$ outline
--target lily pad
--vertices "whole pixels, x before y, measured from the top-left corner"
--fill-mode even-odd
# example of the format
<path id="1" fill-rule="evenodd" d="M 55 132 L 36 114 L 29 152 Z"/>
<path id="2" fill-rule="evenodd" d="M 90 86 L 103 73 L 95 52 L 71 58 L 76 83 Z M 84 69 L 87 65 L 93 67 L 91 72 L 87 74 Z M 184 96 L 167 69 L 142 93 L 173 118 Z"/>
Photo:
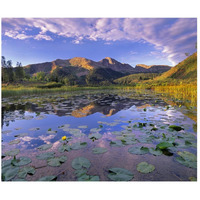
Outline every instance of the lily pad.
<path id="1" fill-rule="evenodd" d="M 21 168 L 18 173 L 18 177 L 23 179 L 28 175 L 26 174 L 33 175 L 35 174 L 35 168 L 34 168 L 30 166 L 26 166 L 26 167 Z"/>
<path id="2" fill-rule="evenodd" d="M 181 164 L 187 166 L 185 167 L 193 168 L 197 168 L 197 156 L 189 152 L 185 151 L 183 152 L 178 152 L 179 157 L 176 157 L 176 161 L 177 161 Z"/>
<path id="3" fill-rule="evenodd" d="M 110 142 L 110 146 L 117 147 L 119 147 L 124 146 L 124 145 L 120 139 L 120 141 L 116 140 L 117 141 L 112 141 Z"/>
<path id="4" fill-rule="evenodd" d="M 18 134 L 13 137 L 19 137 L 17 138 L 22 137 L 29 135 L 28 134 L 28 133 L 20 133 L 22 134 Z"/>
<path id="5" fill-rule="evenodd" d="M 43 177 L 41 177 L 41 178 L 37 180 L 39 181 L 54 181 L 58 178 L 55 176 L 47 176 Z"/>
<path id="6" fill-rule="evenodd" d="M 161 150 L 159 149 L 149 148 L 149 152 L 154 155 L 157 156 L 162 155 L 163 154 Z"/>
<path id="7" fill-rule="evenodd" d="M 93 148 L 92 151 L 94 154 L 102 154 L 108 151 L 107 150 L 106 148 L 99 147 L 95 147 L 97 148 Z"/>
<path id="8" fill-rule="evenodd" d="M 118 136 L 122 135 L 122 132 L 118 131 L 112 131 L 114 132 L 110 132 L 114 135 L 118 135 Z"/>
<path id="9" fill-rule="evenodd" d="M 10 165 L 11 166 L 4 167 L 2 170 L 2 180 L 4 181 L 8 181 L 14 178 L 17 174 L 19 170 L 19 167 L 14 166 Z"/>
<path id="10" fill-rule="evenodd" d="M 39 127 L 36 127 L 28 129 L 31 131 L 36 131 L 41 129 Z"/>
<path id="11" fill-rule="evenodd" d="M 85 129 L 89 127 L 86 125 L 81 125 L 83 126 L 78 126 L 78 128 Z"/>
<path id="12" fill-rule="evenodd" d="M 94 132 L 92 133 L 98 132 L 102 129 L 99 128 L 94 128 L 90 129 L 90 132 Z"/>
<path id="13" fill-rule="evenodd" d="M 87 146 L 87 142 L 79 142 L 75 143 L 71 145 L 71 149 L 76 150 L 84 148 Z"/>
<path id="14" fill-rule="evenodd" d="M 46 144 L 42 145 L 38 147 L 37 148 L 37 149 L 42 150 L 46 150 L 50 149 L 53 145 L 54 144 Z"/>
<path id="15" fill-rule="evenodd" d="M 26 165 L 32 162 L 32 160 L 28 157 L 20 157 L 16 159 L 14 159 L 12 160 L 12 164 L 16 166 L 21 166 Z"/>
<path id="16" fill-rule="evenodd" d="M 120 168 L 112 168 L 107 172 L 109 172 L 108 177 L 110 179 L 114 181 L 129 181 L 133 179 L 134 175 L 133 173 L 126 169 Z"/>
<path id="17" fill-rule="evenodd" d="M 93 134 L 89 134 L 88 137 L 93 140 L 97 140 L 101 138 L 103 136 L 99 133 L 91 133 Z"/>
<path id="18" fill-rule="evenodd" d="M 77 170 L 79 169 L 86 168 L 88 169 L 89 168 L 91 164 L 89 160 L 83 157 L 77 157 L 79 158 L 75 158 L 72 162 L 72 167 Z"/>
<path id="19" fill-rule="evenodd" d="M 132 147 L 128 149 L 128 152 L 132 154 L 141 155 L 149 153 L 149 149 L 146 147 L 141 146 L 143 147 L 139 147 L 135 146 L 137 147 Z"/>
<path id="20" fill-rule="evenodd" d="M 99 181 L 99 179 L 100 181 L 99 176 L 93 176 L 86 174 L 83 175 L 77 178 L 79 179 L 76 180 L 81 181 Z"/>
<path id="21" fill-rule="evenodd" d="M 11 142 L 10 140 L 9 145 L 17 144 L 20 143 L 20 140 L 18 139 L 12 141 Z"/>
<path id="22" fill-rule="evenodd" d="M 162 142 L 160 143 L 155 147 L 160 149 L 162 150 L 170 147 L 173 147 L 173 144 L 168 142 Z"/>
<path id="23" fill-rule="evenodd" d="M 52 131 L 47 131 L 48 134 L 53 134 L 57 133 L 57 131 L 51 130 Z"/>
<path id="24" fill-rule="evenodd" d="M 5 155 L 10 156 L 15 156 L 21 151 L 18 149 L 15 149 L 5 152 Z"/>
<path id="25" fill-rule="evenodd" d="M 53 152 L 44 152 L 46 153 L 42 153 L 36 156 L 37 159 L 42 160 L 47 160 L 51 158 L 55 157 L 55 153 Z"/>
<path id="26" fill-rule="evenodd" d="M 174 125 L 170 125 L 169 128 L 174 130 L 179 131 L 183 130 L 185 129 L 179 126 Z"/>
<path id="27" fill-rule="evenodd" d="M 63 145 L 59 146 L 58 151 L 62 153 L 66 151 L 67 152 L 68 152 L 72 150 L 70 146 L 66 144 L 61 144 Z"/>
<path id="28" fill-rule="evenodd" d="M 13 132 L 10 130 L 6 130 L 2 131 L 2 134 L 7 134 Z"/>
<path id="29" fill-rule="evenodd" d="M 81 177 L 83 175 L 87 173 L 87 169 L 86 168 L 82 168 L 80 169 L 79 169 L 74 172 L 77 177 Z"/>
<path id="30" fill-rule="evenodd" d="M 65 156 L 61 156 L 59 157 L 51 158 L 47 160 L 47 164 L 54 167 L 58 167 L 62 165 L 61 164 L 65 162 L 67 159 L 67 157 Z"/>
<path id="31" fill-rule="evenodd" d="M 155 168 L 155 166 L 147 163 L 148 162 L 142 162 L 138 164 L 137 167 L 137 171 L 141 172 L 142 173 L 146 173 L 144 174 L 152 172 Z"/>

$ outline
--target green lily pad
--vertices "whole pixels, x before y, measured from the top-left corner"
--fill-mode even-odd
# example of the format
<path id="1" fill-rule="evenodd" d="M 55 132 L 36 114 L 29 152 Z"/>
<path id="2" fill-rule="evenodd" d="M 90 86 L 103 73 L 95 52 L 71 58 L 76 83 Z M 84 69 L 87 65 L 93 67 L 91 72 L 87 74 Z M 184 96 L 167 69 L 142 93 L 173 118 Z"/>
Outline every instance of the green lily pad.
<path id="1" fill-rule="evenodd" d="M 98 132 L 102 129 L 99 128 L 94 128 L 90 129 L 90 132 L 94 132 L 92 133 Z"/>
<path id="2" fill-rule="evenodd" d="M 79 179 L 76 180 L 81 181 L 99 181 L 99 179 L 100 181 L 99 176 L 93 176 L 85 174 L 83 175 L 77 178 Z"/>
<path id="3" fill-rule="evenodd" d="M 63 145 L 59 146 L 58 151 L 62 153 L 66 151 L 67 152 L 71 151 L 71 147 L 70 146 L 66 144 L 61 144 Z"/>
<path id="4" fill-rule="evenodd" d="M 10 140 L 9 145 L 17 144 L 20 143 L 20 140 L 18 139 L 12 141 L 11 142 Z"/>
<path id="5" fill-rule="evenodd" d="M 79 169 L 86 168 L 88 169 L 89 168 L 91 164 L 89 160 L 83 157 L 77 157 L 79 158 L 75 158 L 72 162 L 72 167 L 77 170 Z"/>
<path id="6" fill-rule="evenodd" d="M 79 169 L 74 172 L 77 177 L 81 177 L 83 175 L 87 173 L 87 169 L 86 168 L 82 168 L 80 169 Z"/>
<path id="7" fill-rule="evenodd" d="M 122 135 L 122 132 L 118 131 L 112 131 L 114 132 L 110 132 L 114 135 L 118 135 L 118 136 Z"/>
<path id="8" fill-rule="evenodd" d="M 47 164 L 54 167 L 58 167 L 62 165 L 61 164 L 65 162 L 67 159 L 67 157 L 65 156 L 59 156 L 61 157 L 57 157 L 51 158 L 47 160 Z"/>
<path id="9" fill-rule="evenodd" d="M 89 134 L 88 137 L 93 140 L 97 140 L 101 138 L 103 136 L 99 133 L 91 133 L 93 134 Z"/>
<path id="10" fill-rule="evenodd" d="M 162 142 L 160 143 L 155 147 L 160 149 L 162 149 L 160 150 L 165 149 L 171 147 L 173 147 L 173 144 L 168 142 Z"/>
<path id="11" fill-rule="evenodd" d="M 163 154 L 161 150 L 159 149 L 149 148 L 149 152 L 154 155 L 157 156 L 162 155 Z"/>
<path id="12" fill-rule="evenodd" d="M 46 150 L 50 149 L 53 145 L 54 144 L 46 144 L 42 145 L 38 147 L 37 148 L 37 149 L 42 150 Z"/>
<path id="13" fill-rule="evenodd" d="M 28 134 L 28 133 L 20 133 L 22 134 L 18 134 L 13 137 L 19 137 L 17 138 L 22 137 L 29 135 Z"/>
<path id="14" fill-rule="evenodd" d="M 5 152 L 5 155 L 8 156 L 15 156 L 21 151 L 18 149 L 15 149 Z"/>
<path id="15" fill-rule="evenodd" d="M 75 143 L 71 145 L 71 149 L 76 150 L 84 148 L 87 146 L 87 142 L 79 142 Z"/>
<path id="16" fill-rule="evenodd" d="M 111 168 L 110 170 L 109 168 L 108 178 L 114 181 L 128 181 L 133 179 L 134 175 L 133 173 L 128 170 L 121 168 Z"/>
<path id="17" fill-rule="evenodd" d="M 138 164 L 137 167 L 137 171 L 141 172 L 142 173 L 146 173 L 144 174 L 152 172 L 155 168 L 155 166 L 147 163 L 148 162 L 142 162 Z"/>
<path id="18" fill-rule="evenodd" d="M 178 152 L 179 157 L 176 157 L 176 161 L 177 161 L 181 164 L 187 166 L 185 167 L 193 168 L 197 168 L 197 156 L 189 152 L 185 151 L 183 152 Z"/>
<path id="19" fill-rule="evenodd" d="M 183 130 L 185 129 L 179 126 L 174 125 L 170 125 L 169 128 L 174 130 L 179 131 Z"/>
<path id="20" fill-rule="evenodd" d="M 89 127 L 86 125 L 81 125 L 83 126 L 78 126 L 78 128 L 85 129 Z"/>
<path id="21" fill-rule="evenodd" d="M 120 141 L 116 140 L 118 141 L 112 141 L 110 142 L 110 146 L 117 147 L 119 147 L 124 146 L 124 145 L 120 139 Z"/>
<path id="22" fill-rule="evenodd" d="M 12 164 L 16 166 L 21 166 L 26 165 L 32 162 L 32 160 L 28 157 L 20 157 L 16 159 L 14 159 L 12 160 Z"/>
<path id="23" fill-rule="evenodd" d="M 35 174 L 35 168 L 34 168 L 30 166 L 26 166 L 22 168 L 21 167 L 18 173 L 18 177 L 23 179 L 28 175 L 26 174 L 33 175 Z"/>
<path id="24" fill-rule="evenodd" d="M 58 178 L 55 176 L 47 176 L 43 177 L 41 177 L 41 178 L 37 180 L 39 181 L 54 181 Z"/>
<path id="25" fill-rule="evenodd" d="M 141 155 L 149 153 L 149 149 L 146 147 L 142 147 L 144 146 L 140 147 L 132 147 L 128 149 L 128 152 L 132 154 Z"/>
<path id="26" fill-rule="evenodd" d="M 4 181 L 8 181 L 14 178 L 17 174 L 19 170 L 19 167 L 14 166 L 10 165 L 11 166 L 4 167 L 2 170 L 2 180 Z"/>
<path id="27" fill-rule="evenodd" d="M 6 130 L 1 132 L 3 133 L 1 134 L 7 134 L 13 132 L 10 130 Z"/>
<path id="28" fill-rule="evenodd" d="M 42 160 L 47 160 L 51 158 L 55 157 L 55 153 L 53 152 L 44 152 L 46 153 L 42 153 L 36 156 L 37 159 Z"/>
<path id="29" fill-rule="evenodd" d="M 92 151 L 94 154 L 102 154 L 108 151 L 107 150 L 106 148 L 99 147 L 95 147 L 97 148 L 93 148 Z"/>
<path id="30" fill-rule="evenodd" d="M 48 134 L 54 134 L 58 132 L 54 130 L 53 130 L 47 131 Z"/>
<path id="31" fill-rule="evenodd" d="M 41 129 L 39 127 L 36 127 L 28 129 L 31 131 L 36 131 Z"/>

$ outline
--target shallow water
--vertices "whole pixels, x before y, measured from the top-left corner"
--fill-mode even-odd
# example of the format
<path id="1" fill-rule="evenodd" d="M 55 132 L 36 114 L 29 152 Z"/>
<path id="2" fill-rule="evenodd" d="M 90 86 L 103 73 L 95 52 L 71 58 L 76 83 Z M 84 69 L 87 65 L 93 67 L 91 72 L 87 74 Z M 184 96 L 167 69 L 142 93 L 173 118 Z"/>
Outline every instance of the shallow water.
<path id="1" fill-rule="evenodd" d="M 180 157 L 179 152 L 187 151 L 195 155 L 197 154 L 197 138 L 195 130 L 195 121 L 188 117 L 187 113 L 197 114 L 195 108 L 190 110 L 183 105 L 182 107 L 168 104 L 170 99 L 163 98 L 161 94 L 156 94 L 151 91 L 130 91 L 130 92 L 118 90 L 107 91 L 90 91 L 66 93 L 18 98 L 6 98 L 2 100 L 2 152 L 4 157 L 1 161 L 12 160 L 14 156 L 5 156 L 6 152 L 15 149 L 19 149 L 20 151 L 16 158 L 17 159 L 23 156 L 31 158 L 31 162 L 25 166 L 32 166 L 35 170 L 34 175 L 28 174 L 23 180 L 34 181 L 45 176 L 56 176 L 57 181 L 74 181 L 78 179 L 71 164 L 73 160 L 78 157 L 83 157 L 88 159 L 91 164 L 86 173 L 91 176 L 98 176 L 100 181 L 109 181 L 108 175 L 110 168 L 123 168 L 129 170 L 133 175 L 132 181 L 188 181 L 192 177 L 197 177 L 197 171 L 195 167 L 184 165 L 177 161 L 177 157 Z M 156 149 L 156 145 L 163 142 L 171 143 L 171 146 L 161 151 L 161 155 L 155 156 L 148 151 L 146 154 L 139 155 L 130 153 L 129 150 L 132 147 L 144 147 Z M 68 159 L 58 167 L 48 166 L 48 160 L 41 160 L 36 157 L 43 152 L 54 152 L 56 158 L 64 154 Z M 155 169 L 149 173 L 142 173 L 137 170 L 137 165 L 141 162 L 145 162 L 154 165 Z M 106 148 L 107 152 L 100 154 L 94 154 L 92 149 L 97 147 Z M 42 151 L 37 148 L 44 144 L 52 144 L 52 148 Z M 69 151 L 59 152 L 59 147 L 64 144 L 69 147 Z M 183 130 L 177 131 L 169 128 L 170 124 L 180 126 Z M 17 174 L 9 180 L 22 180 Z M 67 136 L 68 142 L 60 140 L 63 136 Z M 13 139 L 17 144 L 12 144 Z M 82 145 L 79 142 L 87 142 Z M 74 144 L 79 146 L 74 148 Z"/>

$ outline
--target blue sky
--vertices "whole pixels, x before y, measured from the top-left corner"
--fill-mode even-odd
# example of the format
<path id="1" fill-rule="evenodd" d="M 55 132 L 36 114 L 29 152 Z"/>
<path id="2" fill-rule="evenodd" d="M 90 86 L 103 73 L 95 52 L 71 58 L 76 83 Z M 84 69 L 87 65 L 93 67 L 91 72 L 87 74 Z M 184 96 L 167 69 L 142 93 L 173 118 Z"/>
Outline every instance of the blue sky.
<path id="1" fill-rule="evenodd" d="M 107 57 L 111 57 L 123 63 L 127 63 L 133 66 L 137 64 L 145 64 L 149 65 L 156 64 L 164 64 L 173 66 L 184 59 L 186 52 L 191 54 L 196 51 L 195 44 L 197 40 L 197 20 L 194 18 L 2 18 L 2 55 L 13 61 L 13 66 L 18 61 L 24 65 L 49 61 L 57 59 L 67 59 L 75 57 L 83 57 L 97 61 Z"/>

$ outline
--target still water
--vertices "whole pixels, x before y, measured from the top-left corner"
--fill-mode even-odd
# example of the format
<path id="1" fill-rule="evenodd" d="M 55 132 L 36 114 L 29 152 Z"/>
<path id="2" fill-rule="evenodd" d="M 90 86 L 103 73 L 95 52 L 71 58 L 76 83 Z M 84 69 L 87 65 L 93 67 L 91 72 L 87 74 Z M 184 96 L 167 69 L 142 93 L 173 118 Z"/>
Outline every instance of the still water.
<path id="1" fill-rule="evenodd" d="M 196 122 L 188 117 L 188 113 L 196 115 L 196 108 L 193 107 L 189 108 L 179 104 L 169 104 L 172 100 L 164 98 L 161 94 L 157 94 L 151 91 L 136 91 L 108 90 L 104 91 L 99 91 L 70 92 L 55 94 L 46 94 L 39 96 L 25 96 L 22 98 L 6 98 L 2 99 L 2 179 L 6 181 L 29 181 L 46 180 L 69 181 L 90 181 L 94 180 L 98 181 L 116 181 L 120 180 L 125 181 L 129 180 L 134 181 L 185 181 L 194 180 L 197 176 L 196 162 L 197 146 Z M 66 140 L 62 140 L 62 136 L 66 136 Z M 175 125 L 180 128 L 174 127 L 170 125 Z"/>

